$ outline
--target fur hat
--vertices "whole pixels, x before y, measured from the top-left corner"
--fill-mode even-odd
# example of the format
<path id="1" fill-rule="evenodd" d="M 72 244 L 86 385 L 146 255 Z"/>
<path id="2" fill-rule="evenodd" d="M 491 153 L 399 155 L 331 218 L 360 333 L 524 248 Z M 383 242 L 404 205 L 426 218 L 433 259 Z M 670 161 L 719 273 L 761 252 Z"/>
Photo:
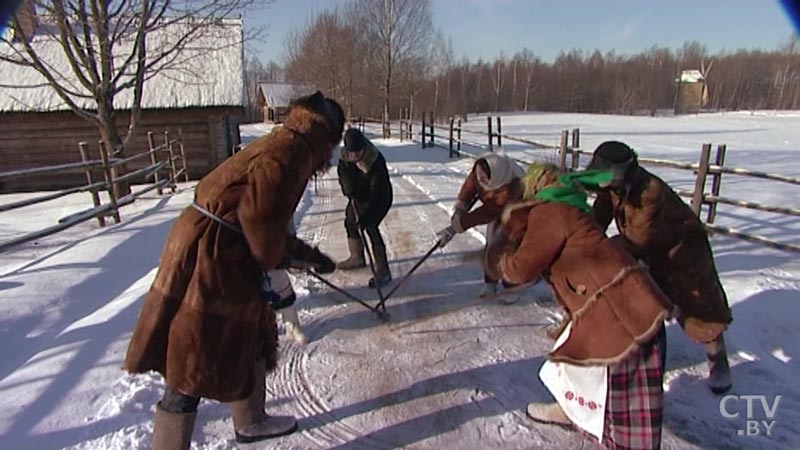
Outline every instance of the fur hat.
<path id="1" fill-rule="evenodd" d="M 587 167 L 587 170 L 597 169 L 606 170 L 613 172 L 614 176 L 610 186 L 615 187 L 620 187 L 624 186 L 626 176 L 638 166 L 638 158 L 636 152 L 631 149 L 628 145 L 618 141 L 606 141 L 599 145 L 594 152 L 592 159 Z"/>
<path id="2" fill-rule="evenodd" d="M 337 145 L 341 140 L 344 129 L 345 119 L 344 112 L 339 103 L 332 99 L 325 97 L 319 90 L 313 94 L 297 98 L 292 100 L 289 105 L 289 115 L 291 115 L 293 109 L 298 108 L 306 109 L 322 116 L 325 120 L 325 126 L 328 132 L 332 145 Z"/>

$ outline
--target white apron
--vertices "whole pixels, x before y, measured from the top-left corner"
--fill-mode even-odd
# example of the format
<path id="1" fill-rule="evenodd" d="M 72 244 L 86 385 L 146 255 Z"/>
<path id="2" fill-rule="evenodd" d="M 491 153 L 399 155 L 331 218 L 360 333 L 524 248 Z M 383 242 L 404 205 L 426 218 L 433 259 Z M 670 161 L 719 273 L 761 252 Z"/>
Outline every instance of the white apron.
<path id="1" fill-rule="evenodd" d="M 607 366 L 579 366 L 558 362 L 552 362 L 548 360 L 543 365 L 539 373 L 539 377 L 543 383 L 550 391 L 567 416 L 574 424 L 597 438 L 600 443 L 603 435 L 608 383 Z M 571 327 L 570 322 L 555 342 L 554 350 L 564 343 L 569 335 Z"/>

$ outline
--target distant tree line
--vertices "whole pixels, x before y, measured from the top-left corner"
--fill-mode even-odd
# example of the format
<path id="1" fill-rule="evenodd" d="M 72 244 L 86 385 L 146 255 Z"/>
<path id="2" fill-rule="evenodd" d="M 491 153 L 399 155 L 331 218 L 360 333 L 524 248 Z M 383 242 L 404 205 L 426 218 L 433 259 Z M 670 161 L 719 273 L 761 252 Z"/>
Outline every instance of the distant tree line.
<path id="1" fill-rule="evenodd" d="M 262 77 L 313 84 L 340 100 L 349 115 L 379 118 L 386 114 L 396 120 L 401 108 L 408 108 L 416 119 L 424 111 L 434 111 L 439 118 L 491 111 L 551 111 L 630 114 L 655 114 L 659 109 L 673 109 L 677 88 L 676 81 L 681 70 L 702 69 L 706 75 L 708 99 L 706 108 L 718 110 L 765 109 L 800 109 L 800 41 L 794 36 L 772 51 L 742 50 L 712 54 L 699 42 L 688 42 L 676 50 L 656 46 L 632 55 L 574 50 L 562 52 L 551 62 L 544 62 L 529 48 L 510 56 L 502 53 L 492 61 L 455 58 L 450 40 L 432 26 L 430 0 L 352 0 L 340 8 L 323 10 L 289 32 L 284 40 L 285 60 L 280 68 L 274 62 L 265 67 L 252 60 L 248 65 L 248 80 L 257 80 Z"/>

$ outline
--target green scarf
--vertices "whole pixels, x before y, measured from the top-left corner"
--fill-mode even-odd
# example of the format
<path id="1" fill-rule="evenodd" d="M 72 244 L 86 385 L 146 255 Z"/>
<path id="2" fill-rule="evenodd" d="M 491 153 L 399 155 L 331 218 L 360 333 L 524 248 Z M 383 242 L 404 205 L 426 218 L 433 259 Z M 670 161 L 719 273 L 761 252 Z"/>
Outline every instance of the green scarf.
<path id="1" fill-rule="evenodd" d="M 591 213 L 591 208 L 587 203 L 586 187 L 595 189 L 602 185 L 607 185 L 613 178 L 613 172 L 604 170 L 586 170 L 586 171 L 567 173 L 557 177 L 558 184 L 549 186 L 544 188 L 535 194 L 533 198 L 551 202 L 562 203 L 576 207 L 582 211 L 587 213 Z"/>

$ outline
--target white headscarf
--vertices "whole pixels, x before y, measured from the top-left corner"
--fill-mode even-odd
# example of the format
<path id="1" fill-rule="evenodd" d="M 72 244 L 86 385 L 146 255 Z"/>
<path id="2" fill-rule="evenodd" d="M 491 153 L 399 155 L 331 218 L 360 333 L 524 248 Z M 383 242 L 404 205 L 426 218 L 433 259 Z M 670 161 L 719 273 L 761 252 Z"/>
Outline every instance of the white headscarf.
<path id="1" fill-rule="evenodd" d="M 479 182 L 484 189 L 491 191 L 502 187 L 510 183 L 513 178 L 521 178 L 524 174 L 524 170 L 509 157 L 504 153 L 490 152 L 483 155 L 481 159 L 486 160 L 490 169 L 490 177 L 488 183 L 481 183 L 479 177 Z"/>

